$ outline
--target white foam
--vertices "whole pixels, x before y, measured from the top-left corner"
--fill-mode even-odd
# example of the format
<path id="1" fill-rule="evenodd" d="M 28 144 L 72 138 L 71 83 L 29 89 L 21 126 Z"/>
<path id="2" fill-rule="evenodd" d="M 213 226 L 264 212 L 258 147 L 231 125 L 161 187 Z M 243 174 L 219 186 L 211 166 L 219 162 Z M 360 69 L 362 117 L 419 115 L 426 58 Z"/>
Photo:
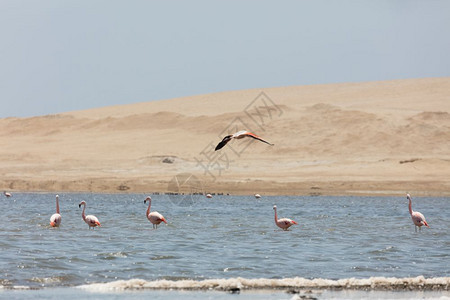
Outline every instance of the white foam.
<path id="1" fill-rule="evenodd" d="M 78 286 L 80 288 L 92 291 L 129 290 L 143 289 L 178 290 L 221 290 L 244 289 L 300 289 L 304 288 L 313 289 L 353 289 L 376 290 L 449 290 L 450 286 L 450 277 L 424 278 L 423 276 L 413 277 L 414 278 L 374 277 L 363 279 L 352 278 L 335 280 L 325 279 L 307 279 L 299 277 L 280 279 L 247 279 L 238 277 L 227 279 L 210 279 L 198 281 L 194 280 L 162 280 L 148 281 L 140 279 L 122 280 L 106 283 L 100 283 Z"/>
<path id="2" fill-rule="evenodd" d="M 18 290 L 27 290 L 32 289 L 28 286 L 16 285 L 11 287 L 13 288 L 11 289 Z"/>

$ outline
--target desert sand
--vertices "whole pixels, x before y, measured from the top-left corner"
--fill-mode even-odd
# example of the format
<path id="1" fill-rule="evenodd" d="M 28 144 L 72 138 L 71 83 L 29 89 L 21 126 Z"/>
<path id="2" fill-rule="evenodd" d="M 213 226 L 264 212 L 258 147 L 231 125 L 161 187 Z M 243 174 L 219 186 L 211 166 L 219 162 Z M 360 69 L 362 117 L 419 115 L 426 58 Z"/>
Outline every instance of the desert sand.
<path id="1" fill-rule="evenodd" d="M 235 91 L 79 111 L 29 118 L 0 118 L 0 157 L 1 165 L 0 190 L 40 192 L 116 192 L 120 193 L 183 192 L 278 195 L 403 195 L 408 192 L 415 196 L 450 196 L 450 77 L 373 82 L 282 87 Z M 272 146 L 250 139 L 234 140 L 216 153 L 214 148 L 224 136 L 246 128 L 276 145 Z"/>

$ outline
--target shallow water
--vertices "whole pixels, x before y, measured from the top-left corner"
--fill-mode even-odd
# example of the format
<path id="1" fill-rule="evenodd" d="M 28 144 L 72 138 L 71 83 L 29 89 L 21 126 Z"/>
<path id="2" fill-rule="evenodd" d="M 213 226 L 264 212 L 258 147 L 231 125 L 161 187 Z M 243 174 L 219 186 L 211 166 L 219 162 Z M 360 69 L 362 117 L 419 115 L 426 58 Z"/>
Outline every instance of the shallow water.
<path id="1" fill-rule="evenodd" d="M 165 279 L 176 282 L 189 279 L 200 281 L 208 279 L 255 278 L 276 279 L 300 277 L 307 279 L 333 279 L 383 277 L 409 278 L 420 276 L 429 277 L 450 277 L 450 240 L 448 231 L 450 220 L 448 209 L 449 198 L 413 198 L 413 209 L 424 213 L 431 228 L 415 232 L 409 213 L 405 197 L 273 197 L 215 196 L 211 199 L 201 196 L 180 196 L 152 195 L 152 208 L 165 216 L 170 225 L 161 224 L 155 231 L 145 215 L 147 206 L 143 202 L 146 195 L 60 194 L 62 224 L 60 228 L 50 228 L 48 219 L 55 211 L 55 194 L 28 194 L 24 193 L 3 199 L 3 217 L 0 222 L 0 285 L 7 289 L 52 287 L 57 288 L 113 282 L 119 280 L 141 279 L 149 282 Z M 82 199 L 87 202 L 86 214 L 96 214 L 103 227 L 92 230 L 83 222 L 78 204 Z M 295 219 L 300 224 L 285 232 L 275 226 L 273 204 L 278 206 L 278 216 Z"/>
<path id="2" fill-rule="evenodd" d="M 306 290 L 302 292 L 294 294 L 275 290 L 256 290 L 244 291 L 238 294 L 234 294 L 216 291 L 173 291 L 149 290 L 117 291 L 99 292 L 85 291 L 74 288 L 49 288 L 30 291 L 16 290 L 12 290 L 0 291 L 0 298 L 10 300 L 37 299 L 56 300 L 60 299 L 69 300 L 76 300 L 84 298 L 89 298 L 90 300 L 119 299 L 126 299 L 135 300 L 142 299 L 163 300 L 172 299 L 195 300 L 230 300 L 243 299 L 262 300 L 267 299 L 290 300 L 313 299 L 381 299 L 385 300 L 394 299 L 434 299 L 445 300 L 450 299 L 449 293 L 441 291 L 387 291 L 333 290 Z"/>

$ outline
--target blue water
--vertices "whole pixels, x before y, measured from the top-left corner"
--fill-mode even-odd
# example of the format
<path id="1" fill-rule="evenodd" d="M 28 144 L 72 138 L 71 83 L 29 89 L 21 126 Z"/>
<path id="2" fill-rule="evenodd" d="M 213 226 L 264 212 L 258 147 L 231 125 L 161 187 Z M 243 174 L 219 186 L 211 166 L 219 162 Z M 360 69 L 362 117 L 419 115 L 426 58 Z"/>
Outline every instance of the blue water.
<path id="1" fill-rule="evenodd" d="M 201 280 L 215 278 L 287 278 L 296 277 L 338 279 L 342 278 L 397 277 L 450 277 L 449 198 L 413 197 L 413 209 L 423 213 L 431 227 L 415 232 L 409 213 L 405 197 L 304 197 L 284 196 L 255 198 L 242 196 L 214 196 L 211 200 L 201 196 L 180 196 L 152 195 L 152 208 L 165 216 L 169 225 L 162 224 L 155 230 L 145 216 L 147 205 L 143 204 L 146 194 L 59 194 L 62 219 L 61 228 L 50 228 L 48 219 L 55 211 L 55 194 L 17 194 L 10 198 L 2 198 L 2 217 L 0 221 L 0 285 L 9 288 L 20 286 L 35 288 L 49 287 L 61 288 L 139 278 L 149 281 L 164 279 L 176 281 L 183 279 Z M 81 218 L 81 209 L 77 206 L 84 199 L 87 203 L 86 213 L 96 215 L 103 226 L 90 231 Z M 295 219 L 300 224 L 285 232 L 274 225 L 273 204 L 278 206 L 278 216 Z"/>

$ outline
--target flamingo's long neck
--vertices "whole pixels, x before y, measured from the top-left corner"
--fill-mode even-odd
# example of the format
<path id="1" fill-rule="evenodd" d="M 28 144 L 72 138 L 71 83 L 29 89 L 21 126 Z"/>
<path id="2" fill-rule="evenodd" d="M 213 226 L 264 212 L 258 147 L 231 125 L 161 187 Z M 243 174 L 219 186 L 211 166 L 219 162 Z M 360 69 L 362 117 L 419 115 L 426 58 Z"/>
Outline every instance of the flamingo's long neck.
<path id="1" fill-rule="evenodd" d="M 147 214 L 147 217 L 150 213 L 151 207 L 151 200 L 148 200 L 149 204 L 146 214 Z"/>
<path id="2" fill-rule="evenodd" d="M 277 215 L 277 209 L 276 208 L 274 209 L 275 213 L 275 222 L 279 221 L 278 220 Z"/>
<path id="3" fill-rule="evenodd" d="M 87 219 L 86 218 L 85 213 L 86 204 L 83 204 L 83 208 L 82 215 L 83 220 Z"/>
<path id="4" fill-rule="evenodd" d="M 59 199 L 57 196 L 56 201 L 56 211 L 59 215 L 60 214 L 59 203 Z"/>
<path id="5" fill-rule="evenodd" d="M 408 198 L 409 202 L 409 207 L 408 205 L 410 215 L 414 214 L 413 213 L 412 207 L 412 203 L 411 198 Z"/>

